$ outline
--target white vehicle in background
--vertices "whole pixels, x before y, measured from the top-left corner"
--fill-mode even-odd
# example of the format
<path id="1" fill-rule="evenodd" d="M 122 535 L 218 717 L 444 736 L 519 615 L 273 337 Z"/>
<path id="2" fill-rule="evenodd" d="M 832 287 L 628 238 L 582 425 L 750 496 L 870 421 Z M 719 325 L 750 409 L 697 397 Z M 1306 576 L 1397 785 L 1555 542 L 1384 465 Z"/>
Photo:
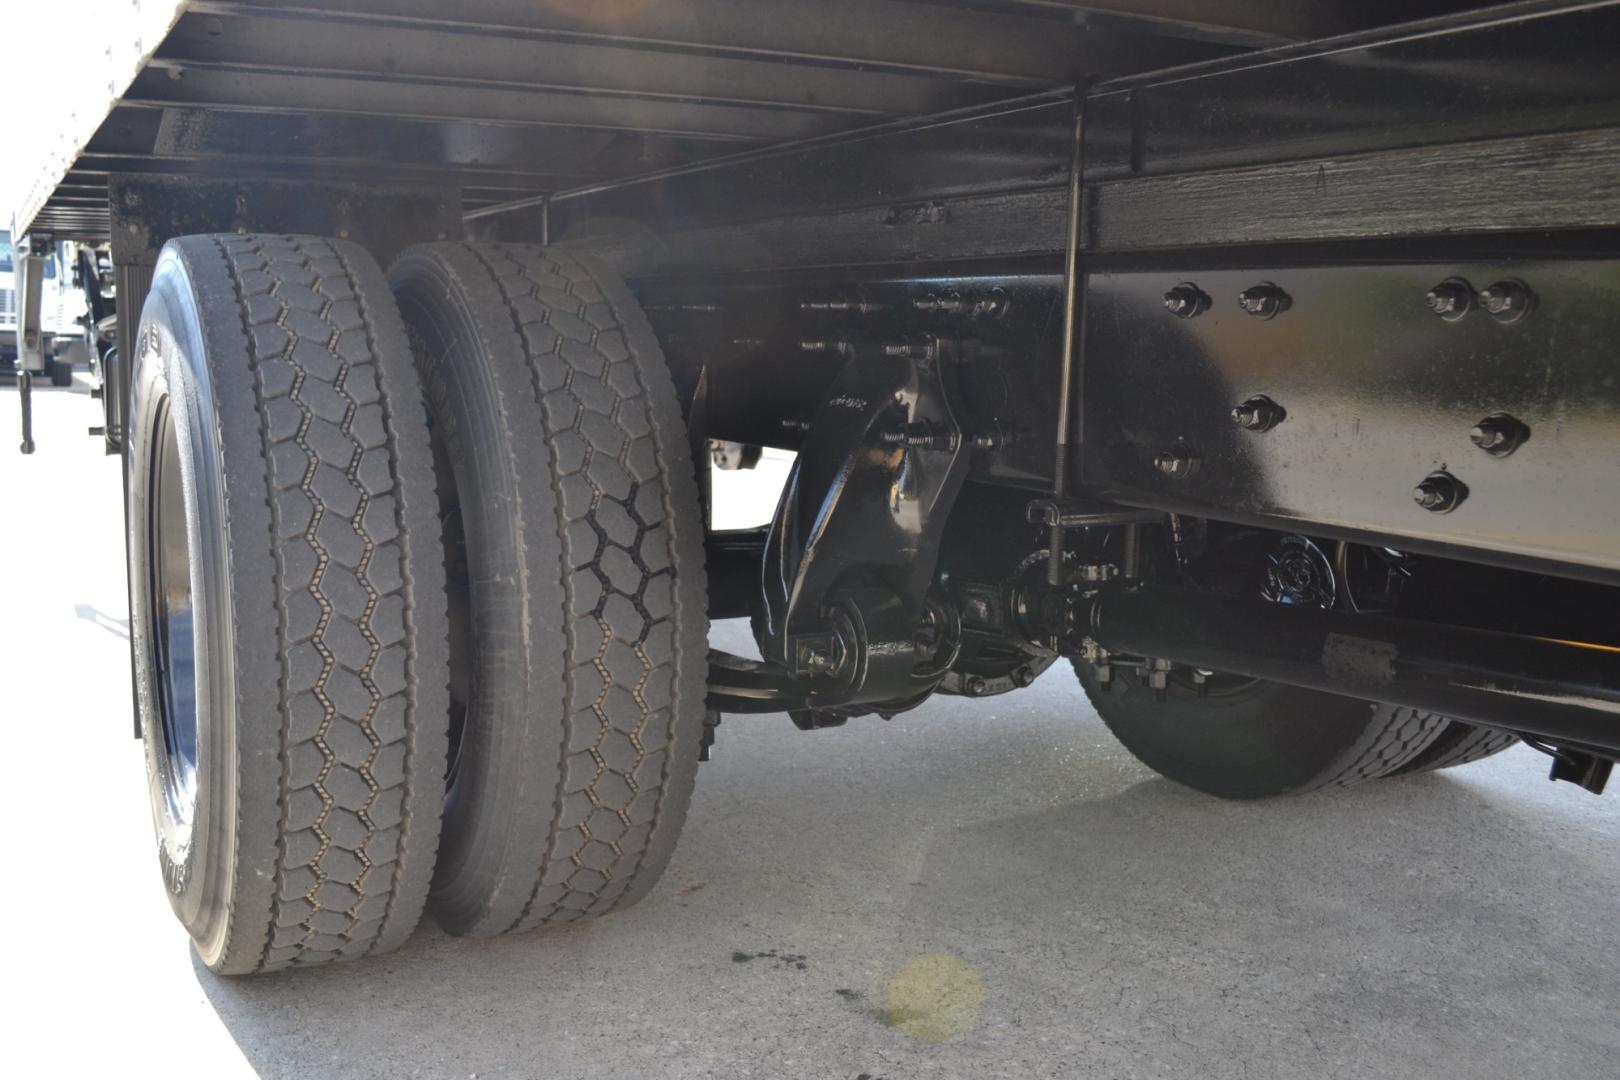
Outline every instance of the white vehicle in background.
<path id="1" fill-rule="evenodd" d="M 74 254 L 71 243 L 59 242 L 44 268 L 40 311 L 46 374 L 54 386 L 65 387 L 71 385 L 74 365 L 90 361 L 85 324 L 87 306 L 83 288 L 74 282 Z M 10 231 L 0 230 L 0 372 L 11 373 L 16 370 L 19 354 L 17 345 L 18 301 Z"/>

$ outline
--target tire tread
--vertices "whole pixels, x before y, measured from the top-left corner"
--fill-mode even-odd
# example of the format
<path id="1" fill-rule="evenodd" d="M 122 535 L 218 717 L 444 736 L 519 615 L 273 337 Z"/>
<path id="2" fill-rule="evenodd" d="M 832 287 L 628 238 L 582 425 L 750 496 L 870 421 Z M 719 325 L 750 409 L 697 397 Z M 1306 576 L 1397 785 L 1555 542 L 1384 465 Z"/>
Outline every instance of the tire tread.
<path id="1" fill-rule="evenodd" d="M 654 884 L 669 856 L 690 796 L 701 732 L 706 619 L 701 550 L 690 515 L 697 496 L 687 454 L 671 455 L 687 443 L 672 383 L 651 330 L 623 284 L 582 256 L 529 244 L 425 244 L 399 263 L 426 258 L 477 311 L 477 320 L 504 318 L 506 326 L 475 323 L 487 347 L 518 360 L 537 413 L 533 423 L 522 413 L 500 416 L 503 431 L 516 422 L 541 431 L 546 453 L 526 467 L 543 470 L 556 509 L 515 507 L 560 552 L 562 677 L 555 701 L 560 767 L 549 807 L 533 817 L 545 834 L 518 840 L 538 850 L 508 856 L 499 875 L 510 876 L 521 903 L 492 905 L 445 882 L 440 920 L 458 933 L 508 933 L 600 915 L 635 902 Z M 424 374 L 431 400 L 440 400 L 441 363 L 429 356 Z M 529 551 L 530 572 L 546 572 L 552 551 Z"/>
<path id="2" fill-rule="evenodd" d="M 1444 716 L 1403 707 L 1364 702 L 1358 703 L 1352 699 L 1318 695 L 1315 700 L 1340 701 L 1340 724 L 1365 725 L 1358 736 L 1311 775 L 1293 778 L 1288 784 L 1279 783 L 1269 794 L 1300 794 L 1332 787 L 1345 787 L 1395 773 L 1422 755 L 1451 721 Z M 1174 771 L 1169 759 L 1160 761 L 1151 747 L 1133 745 L 1130 713 L 1123 713 L 1107 688 L 1096 684 L 1084 662 L 1077 660 L 1072 665 L 1089 702 L 1117 738 L 1150 767 L 1167 775 Z M 1285 708 L 1309 708 L 1284 690 L 1281 699 Z M 1266 775 L 1262 773 L 1254 776 L 1263 788 Z M 1200 786 L 1193 779 L 1181 781 Z"/>
<path id="3" fill-rule="evenodd" d="M 316 238 L 247 235 L 212 237 L 236 291 L 258 403 L 275 554 L 276 640 L 281 658 L 279 834 L 269 923 L 256 970 L 271 970 L 364 955 L 402 942 L 420 917 L 438 829 L 416 777 L 423 755 L 442 754 L 443 733 L 418 715 L 437 706 L 439 691 L 423 692 L 421 649 L 444 653 L 443 641 L 418 640 L 417 595 L 443 582 L 414 580 L 403 486 L 431 484 L 430 472 L 406 480 L 399 441 L 403 428 L 426 449 L 426 433 L 408 402 L 390 401 L 370 294 L 383 285 L 360 286 L 353 246 Z"/>
<path id="4" fill-rule="evenodd" d="M 1403 775 L 1439 770 L 1472 763 L 1509 749 L 1520 741 L 1516 733 L 1481 727 L 1459 721 L 1451 721 L 1445 731 L 1422 753 L 1412 758 L 1393 772 Z"/>
<path id="5" fill-rule="evenodd" d="M 1445 716 L 1400 706 L 1373 705 L 1373 710 L 1382 723 L 1373 728 L 1357 747 L 1348 752 L 1340 771 L 1303 790 L 1312 790 L 1325 787 L 1345 787 L 1394 773 L 1424 751 L 1434 740 L 1437 731 L 1450 721 Z"/>

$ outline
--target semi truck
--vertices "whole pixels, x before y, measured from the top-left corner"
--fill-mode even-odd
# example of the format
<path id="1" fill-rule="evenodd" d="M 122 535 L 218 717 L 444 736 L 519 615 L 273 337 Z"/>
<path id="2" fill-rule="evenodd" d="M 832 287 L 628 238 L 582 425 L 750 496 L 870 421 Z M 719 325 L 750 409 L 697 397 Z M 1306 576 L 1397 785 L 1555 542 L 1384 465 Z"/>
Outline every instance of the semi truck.
<path id="1" fill-rule="evenodd" d="M 111 245 L 117 312 L 103 436 L 124 464 L 135 702 L 163 887 L 209 969 L 239 975 L 371 955 L 399 945 L 426 912 L 453 935 L 494 935 L 573 923 L 635 903 L 666 866 L 708 752 L 730 724 L 875 725 L 943 694 L 980 700 L 1018 694 L 1054 666 L 1133 754 L 1161 775 L 1216 798 L 1285 796 L 1444 769 L 1524 744 L 1546 755 L 1551 778 L 1600 793 L 1620 752 L 1620 64 L 1620 2 L 1094 0 L 140 0 L 74 32 L 105 38 L 105 71 L 25 154 L 13 208 L 24 353 L 38 348 L 40 272 L 62 240 Z M 765 451 L 795 455 L 770 522 L 756 529 L 715 527 L 713 468 L 756 462 Z M 710 649 L 710 620 L 748 618 L 758 655 Z"/>

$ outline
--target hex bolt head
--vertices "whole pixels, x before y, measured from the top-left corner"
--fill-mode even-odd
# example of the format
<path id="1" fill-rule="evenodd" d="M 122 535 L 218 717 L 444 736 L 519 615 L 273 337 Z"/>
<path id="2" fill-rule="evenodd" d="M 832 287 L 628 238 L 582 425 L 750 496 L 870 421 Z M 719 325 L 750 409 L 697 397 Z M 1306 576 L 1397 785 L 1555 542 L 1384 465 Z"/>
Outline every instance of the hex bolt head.
<path id="1" fill-rule="evenodd" d="M 1239 303 L 1243 310 L 1252 316 L 1263 319 L 1270 319 L 1291 307 L 1291 298 L 1278 286 L 1269 282 L 1264 282 L 1243 291 L 1239 296 Z"/>
<path id="2" fill-rule="evenodd" d="M 1028 687 L 1035 681 L 1036 675 L 1032 668 L 1026 665 L 1018 667 L 1012 674 L 1012 680 L 1017 687 L 1022 688 Z"/>
<path id="3" fill-rule="evenodd" d="M 975 316 L 990 318 L 1003 318 L 1010 308 L 1010 300 L 1005 290 L 999 287 L 995 287 L 975 298 L 971 312 Z"/>
<path id="4" fill-rule="evenodd" d="M 987 688 L 986 680 L 982 676 L 976 675 L 970 675 L 962 682 L 962 687 L 967 696 L 981 696 Z"/>
<path id="5" fill-rule="evenodd" d="M 1231 419 L 1236 425 L 1245 430 L 1259 433 L 1268 431 L 1280 424 L 1286 417 L 1286 411 L 1274 401 L 1264 395 L 1255 395 L 1231 410 Z"/>
<path id="6" fill-rule="evenodd" d="M 1183 319 L 1194 318 L 1208 309 L 1211 303 L 1210 298 L 1192 282 L 1184 282 L 1168 290 L 1163 297 L 1164 308 L 1172 314 Z"/>
<path id="7" fill-rule="evenodd" d="M 1458 321 L 1468 314 L 1474 303 L 1474 291 L 1467 281 L 1459 278 L 1451 278 L 1440 283 L 1428 292 L 1426 299 L 1427 306 L 1435 315 L 1448 322 Z"/>
<path id="8" fill-rule="evenodd" d="M 1160 453 L 1154 457 L 1154 466 L 1161 474 L 1173 479 L 1184 480 L 1195 474 L 1201 466 L 1201 456 L 1185 443 L 1178 442 L 1168 450 Z"/>
<path id="9" fill-rule="evenodd" d="M 1471 429 L 1470 438 L 1475 446 L 1496 457 L 1510 456 L 1529 437 L 1530 431 L 1527 425 L 1507 413 L 1496 413 L 1484 418 Z"/>
<path id="10" fill-rule="evenodd" d="M 1466 485 L 1442 469 L 1427 476 L 1413 490 L 1414 501 L 1422 508 L 1434 513 L 1449 513 L 1466 499 L 1468 492 Z"/>
<path id="11" fill-rule="evenodd" d="M 1516 323 L 1525 317 L 1535 305 L 1535 298 L 1530 289 L 1520 281 L 1508 279 L 1492 284 L 1478 294 L 1480 305 L 1496 320 L 1504 324 Z"/>

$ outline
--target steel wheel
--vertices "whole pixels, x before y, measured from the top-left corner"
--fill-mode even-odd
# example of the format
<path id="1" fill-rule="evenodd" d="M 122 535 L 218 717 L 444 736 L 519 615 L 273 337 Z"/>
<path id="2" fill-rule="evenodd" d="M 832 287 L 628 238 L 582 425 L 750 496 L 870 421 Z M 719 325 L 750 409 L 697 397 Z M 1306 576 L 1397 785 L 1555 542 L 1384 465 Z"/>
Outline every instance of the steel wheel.
<path id="1" fill-rule="evenodd" d="M 151 639 L 154 647 L 150 661 L 159 722 L 153 735 L 160 740 L 159 777 L 165 804 L 165 840 L 178 850 L 187 846 L 196 809 L 199 757 L 196 670 L 197 653 L 194 617 L 191 524 L 197 515 L 188 512 L 180 436 L 170 399 L 165 395 L 156 406 L 157 427 L 151 444 L 150 481 L 153 494 L 148 523 L 151 547 Z"/>

